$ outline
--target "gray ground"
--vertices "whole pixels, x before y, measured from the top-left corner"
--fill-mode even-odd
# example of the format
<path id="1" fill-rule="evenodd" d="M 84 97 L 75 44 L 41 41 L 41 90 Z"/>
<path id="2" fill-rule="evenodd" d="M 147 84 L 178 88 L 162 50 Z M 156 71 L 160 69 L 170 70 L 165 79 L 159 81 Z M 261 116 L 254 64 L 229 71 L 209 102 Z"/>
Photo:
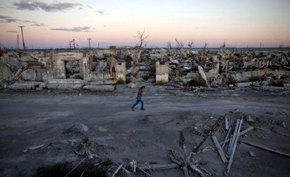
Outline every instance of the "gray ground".
<path id="1" fill-rule="evenodd" d="M 81 127 L 85 124 L 89 129 L 84 134 L 94 143 L 95 153 L 101 156 L 110 158 L 115 162 L 121 162 L 125 160 L 135 160 L 139 163 L 152 162 L 165 164 L 170 163 L 168 156 L 171 149 L 180 150 L 178 143 L 179 131 L 183 131 L 185 138 L 185 144 L 189 152 L 203 139 L 190 131 L 194 128 L 201 132 L 212 125 L 218 117 L 228 114 L 231 120 L 238 118 L 242 115 L 252 115 L 255 121 L 252 125 L 257 128 L 243 138 L 290 154 L 290 118 L 290 100 L 288 95 L 277 96 L 266 93 L 260 94 L 253 92 L 238 94 L 228 92 L 227 97 L 220 93 L 205 93 L 199 96 L 179 91 L 167 91 L 162 87 L 153 87 L 147 88 L 144 98 L 146 111 L 142 111 L 138 108 L 134 112 L 130 110 L 130 106 L 135 102 L 136 89 L 127 89 L 121 87 L 116 93 L 90 93 L 68 92 L 64 93 L 54 92 L 18 92 L 0 91 L 0 176 L 30 176 L 37 167 L 59 162 L 70 161 L 78 162 L 81 158 L 74 152 L 71 144 L 66 142 L 78 142 L 84 135 L 78 132 L 74 132 L 74 127 Z M 290 176 L 290 158 L 269 152 L 240 143 L 237 149 L 232 168 L 229 176 Z M 197 155 L 206 169 L 217 176 L 224 176 L 225 166 L 215 150 Z M 182 170 L 177 169 L 152 172 L 155 177 L 170 176 L 183 176 Z M 223 123 L 220 128 L 214 133 L 221 142 L 224 138 Z M 39 149 L 23 152 L 27 148 L 41 144 L 50 145 Z M 210 137 L 201 148 L 213 145 Z M 248 128 L 249 123 L 245 121 L 242 129 Z M 286 128 L 279 125 L 282 120 L 286 123 Z M 248 155 L 249 150 L 257 155 L 253 157 Z"/>

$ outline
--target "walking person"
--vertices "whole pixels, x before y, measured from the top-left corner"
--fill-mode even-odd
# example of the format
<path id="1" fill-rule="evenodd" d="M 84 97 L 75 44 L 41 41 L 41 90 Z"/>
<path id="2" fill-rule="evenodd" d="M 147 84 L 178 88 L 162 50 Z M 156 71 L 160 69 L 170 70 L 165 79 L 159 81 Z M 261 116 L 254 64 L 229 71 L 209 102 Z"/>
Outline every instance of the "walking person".
<path id="1" fill-rule="evenodd" d="M 136 103 L 131 107 L 132 111 L 134 111 L 135 106 L 139 104 L 140 101 L 141 104 L 141 110 L 145 110 L 144 107 L 144 102 L 142 101 L 142 97 L 145 87 L 146 86 L 141 86 L 143 87 L 140 87 L 138 91 Z"/>

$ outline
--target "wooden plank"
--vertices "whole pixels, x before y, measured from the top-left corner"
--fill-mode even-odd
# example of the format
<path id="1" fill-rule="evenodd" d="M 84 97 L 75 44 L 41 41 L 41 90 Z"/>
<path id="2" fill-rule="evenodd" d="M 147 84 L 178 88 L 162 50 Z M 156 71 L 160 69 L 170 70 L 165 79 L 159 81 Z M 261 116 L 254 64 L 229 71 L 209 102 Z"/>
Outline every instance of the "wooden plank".
<path id="1" fill-rule="evenodd" d="M 250 127 L 246 129 L 241 132 L 240 131 L 240 136 L 242 136 L 248 132 L 254 129 L 254 127 Z M 222 142 L 220 143 L 222 146 L 226 143 L 230 141 L 232 138 L 232 136 L 230 139 L 226 139 Z"/>
<path id="2" fill-rule="evenodd" d="M 267 147 L 263 145 L 257 144 L 256 143 L 243 140 L 238 140 L 241 142 L 248 145 L 262 149 L 270 152 L 282 155 L 286 157 L 290 158 L 290 154 L 288 153 L 287 153 L 277 150 Z"/>
<path id="3" fill-rule="evenodd" d="M 232 165 L 235 152 L 237 145 L 238 140 L 241 128 L 243 121 L 243 120 L 242 118 L 239 122 L 238 130 L 236 136 L 237 137 L 234 137 L 235 140 L 233 148 L 231 154 L 229 162 L 227 168 L 227 173 L 231 172 L 230 171 L 231 165 Z"/>
<path id="4" fill-rule="evenodd" d="M 122 163 L 122 164 L 118 166 L 118 167 L 113 174 L 112 177 L 115 177 L 121 168 L 123 167 L 124 163 Z"/>
<path id="5" fill-rule="evenodd" d="M 179 166 L 177 164 L 173 163 L 169 164 L 152 164 L 144 165 L 140 165 L 137 167 L 143 170 L 162 170 L 167 169 L 178 168 Z"/>
<path id="6" fill-rule="evenodd" d="M 233 136 L 234 137 L 230 139 L 229 147 L 228 150 L 227 155 L 230 155 L 232 151 L 234 144 L 237 132 L 238 132 L 239 124 L 240 124 L 240 120 L 238 119 L 236 124 Z"/>
<path id="7" fill-rule="evenodd" d="M 225 130 L 229 130 L 229 126 L 228 117 L 225 117 Z"/>
<path id="8" fill-rule="evenodd" d="M 191 163 L 189 165 L 193 171 L 197 172 L 201 177 L 206 177 L 206 176 L 198 167 Z"/>
<path id="9" fill-rule="evenodd" d="M 232 129 L 231 127 L 230 127 L 226 135 L 225 140 L 222 146 L 222 148 L 223 150 L 226 144 L 227 143 L 225 142 L 227 140 L 229 136 Z"/>
<path id="10" fill-rule="evenodd" d="M 225 155 L 223 150 L 218 141 L 216 136 L 212 136 L 212 139 L 215 145 L 215 147 L 216 147 L 219 154 L 221 158 L 224 163 L 227 163 L 228 161 Z"/>

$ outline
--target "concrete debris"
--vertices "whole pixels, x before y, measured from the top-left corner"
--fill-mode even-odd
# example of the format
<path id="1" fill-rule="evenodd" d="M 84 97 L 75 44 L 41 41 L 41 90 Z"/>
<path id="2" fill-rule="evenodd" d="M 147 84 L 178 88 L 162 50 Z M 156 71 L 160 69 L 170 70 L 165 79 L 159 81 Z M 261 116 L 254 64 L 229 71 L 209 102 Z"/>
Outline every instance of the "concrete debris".
<path id="1" fill-rule="evenodd" d="M 128 84 L 128 88 L 136 88 L 137 86 L 137 84 L 132 82 Z"/>
<path id="2" fill-rule="evenodd" d="M 95 91 L 106 92 L 110 92 L 114 91 L 116 87 L 113 85 L 87 85 L 82 88 L 85 90 Z"/>
<path id="3" fill-rule="evenodd" d="M 286 128 L 286 125 L 285 121 L 281 121 L 279 124 L 280 126 Z"/>
<path id="4" fill-rule="evenodd" d="M 246 121 L 250 123 L 254 122 L 254 120 L 251 115 L 247 115 L 249 116 L 246 116 Z"/>
<path id="5" fill-rule="evenodd" d="M 158 84 L 164 84 L 177 85 L 182 88 L 186 88 L 207 87 L 211 88 L 226 87 L 230 88 L 257 87 L 268 89 L 268 87 L 285 88 L 289 88 L 290 83 L 289 58 L 289 51 L 275 49 L 263 50 L 229 49 L 224 48 L 207 50 L 205 49 L 196 49 L 179 47 L 178 49 L 119 49 L 109 50 L 105 49 L 99 50 L 60 50 L 56 51 L 38 50 L 30 50 L 23 52 L 10 50 L 4 51 L 0 59 L 0 86 L 3 88 L 15 82 L 38 82 L 49 83 L 53 80 L 60 84 L 70 82 L 81 81 L 88 86 L 93 82 L 102 82 L 113 81 L 120 84 L 134 82 L 155 82 Z"/>
<path id="6" fill-rule="evenodd" d="M 36 88 L 39 84 L 40 83 L 15 83 L 8 86 L 9 89 L 18 90 L 31 90 Z"/>
<path id="7" fill-rule="evenodd" d="M 40 144 L 42 145 L 38 145 L 30 147 L 22 151 L 25 153 L 29 151 L 36 150 L 41 148 L 44 147 L 44 144 Z"/>
<path id="8" fill-rule="evenodd" d="M 251 157 L 255 157 L 257 155 L 252 151 L 248 151 L 249 156 Z"/>
<path id="9" fill-rule="evenodd" d="M 49 83 L 45 86 L 49 89 L 56 90 L 78 90 L 82 88 L 84 86 L 81 84 L 59 84 Z"/>

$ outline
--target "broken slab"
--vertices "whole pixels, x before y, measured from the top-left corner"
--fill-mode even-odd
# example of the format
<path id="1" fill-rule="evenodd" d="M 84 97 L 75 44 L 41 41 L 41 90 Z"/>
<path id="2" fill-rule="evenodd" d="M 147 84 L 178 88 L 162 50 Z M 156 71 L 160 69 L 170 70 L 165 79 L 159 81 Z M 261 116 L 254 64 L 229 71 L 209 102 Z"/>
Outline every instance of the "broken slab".
<path id="1" fill-rule="evenodd" d="M 53 84 L 83 84 L 84 82 L 84 80 L 78 79 L 52 79 L 48 80 L 48 83 Z"/>
<path id="2" fill-rule="evenodd" d="M 83 86 L 83 84 L 60 84 L 52 83 L 48 83 L 47 86 L 48 89 L 57 90 L 77 90 L 82 88 Z"/>
<path id="3" fill-rule="evenodd" d="M 117 81 L 120 83 L 125 83 L 126 81 L 126 69 L 125 62 L 121 62 L 123 63 L 119 63 L 116 65 L 116 69 Z"/>
<path id="4" fill-rule="evenodd" d="M 89 82 L 85 85 L 112 85 L 118 83 L 114 80 L 101 80 L 99 81 Z"/>
<path id="5" fill-rule="evenodd" d="M 156 83 L 162 84 L 163 83 L 167 83 L 169 81 L 169 77 L 168 62 L 162 63 L 161 64 L 158 60 L 156 63 Z"/>
<path id="6" fill-rule="evenodd" d="M 36 88 L 39 84 L 40 83 L 33 82 L 31 83 L 15 83 L 8 86 L 9 89 L 18 90 L 31 90 Z"/>
<path id="7" fill-rule="evenodd" d="M 117 88 L 113 85 L 86 85 L 82 88 L 85 90 L 95 91 L 106 92 L 112 92 Z"/>
<path id="8" fill-rule="evenodd" d="M 242 82 L 234 84 L 238 87 L 248 87 L 252 86 L 252 82 Z"/>

